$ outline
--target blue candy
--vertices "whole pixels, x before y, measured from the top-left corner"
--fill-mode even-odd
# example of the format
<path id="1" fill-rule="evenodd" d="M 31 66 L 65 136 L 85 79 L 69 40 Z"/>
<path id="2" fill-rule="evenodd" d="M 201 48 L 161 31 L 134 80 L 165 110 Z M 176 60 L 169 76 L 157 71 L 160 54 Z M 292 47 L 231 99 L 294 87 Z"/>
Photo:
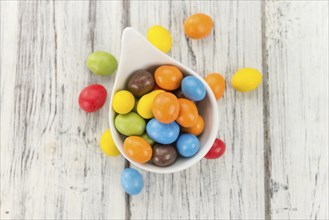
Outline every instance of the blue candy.
<path id="1" fill-rule="evenodd" d="M 121 184 L 125 191 L 127 193 L 130 195 L 135 195 L 141 192 L 144 185 L 142 176 L 141 175 L 136 169 L 131 168 L 127 168 L 123 170 L 121 174 Z"/>
<path id="2" fill-rule="evenodd" d="M 179 136 L 179 137 L 176 144 L 179 154 L 184 157 L 191 157 L 197 153 L 199 151 L 200 145 L 198 138 L 195 135 L 191 134 L 183 134 Z"/>
<path id="3" fill-rule="evenodd" d="M 193 76 L 187 76 L 182 80 L 182 84 L 181 85 L 182 91 L 185 97 L 194 101 L 200 101 L 205 98 L 206 94 L 206 89 L 203 83 L 197 78 Z"/>
<path id="4" fill-rule="evenodd" d="M 179 125 L 175 122 L 172 122 L 168 124 L 161 123 L 154 118 L 147 123 L 146 129 L 147 133 L 150 137 L 152 139 L 156 142 L 162 144 L 170 144 L 176 141 L 179 135 L 180 129 Z"/>

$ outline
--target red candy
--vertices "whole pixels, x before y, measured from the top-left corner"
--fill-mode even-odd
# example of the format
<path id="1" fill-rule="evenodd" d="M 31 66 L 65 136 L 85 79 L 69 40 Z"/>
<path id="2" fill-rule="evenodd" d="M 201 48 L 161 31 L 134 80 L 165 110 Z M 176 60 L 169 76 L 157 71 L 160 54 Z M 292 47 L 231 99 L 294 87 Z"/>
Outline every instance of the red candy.
<path id="1" fill-rule="evenodd" d="M 93 84 L 86 87 L 82 90 L 79 96 L 79 104 L 80 108 L 87 112 L 94 112 L 100 109 L 105 103 L 107 95 L 107 92 L 105 88 L 101 85 L 97 84 Z"/>
<path id="2" fill-rule="evenodd" d="M 226 147 L 225 143 L 221 140 L 217 138 L 216 139 L 213 145 L 209 151 L 205 156 L 206 159 L 216 159 L 220 157 L 224 154 Z"/>

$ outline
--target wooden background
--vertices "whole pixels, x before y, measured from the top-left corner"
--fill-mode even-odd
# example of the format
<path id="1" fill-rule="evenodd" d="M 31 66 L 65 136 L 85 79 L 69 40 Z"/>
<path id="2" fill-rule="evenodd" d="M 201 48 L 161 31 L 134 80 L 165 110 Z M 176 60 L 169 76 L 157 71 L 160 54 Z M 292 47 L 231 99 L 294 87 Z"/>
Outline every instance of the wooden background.
<path id="1" fill-rule="evenodd" d="M 328 1 L 116 1 L 1 1 L 1 211 L 1 219 L 216 219 L 328 219 Z M 221 159 L 213 161 L 203 160 L 186 171 L 165 175 L 142 172 L 146 186 L 141 194 L 131 197 L 124 194 L 119 181 L 120 173 L 128 164 L 123 157 L 109 158 L 102 154 L 98 146 L 100 136 L 108 127 L 108 100 L 105 107 L 96 113 L 86 114 L 78 108 L 77 98 L 81 89 L 91 83 L 102 83 L 111 93 L 114 77 L 101 77 L 91 74 L 84 64 L 88 54 L 95 50 L 107 50 L 119 58 L 121 33 L 125 27 L 131 26 L 145 34 L 148 28 L 155 24 L 160 24 L 169 29 L 173 37 L 173 45 L 170 55 L 203 75 L 213 71 L 222 73 L 226 78 L 228 85 L 223 99 L 218 102 L 220 121 L 218 136 L 227 143 L 227 151 Z M 207 13 L 214 19 L 215 25 L 211 36 L 201 41 L 188 40 L 183 34 L 183 19 L 195 12 Z M 230 85 L 230 77 L 241 67 L 255 67 L 263 73 L 263 82 L 256 91 L 243 94 L 235 92 Z"/>

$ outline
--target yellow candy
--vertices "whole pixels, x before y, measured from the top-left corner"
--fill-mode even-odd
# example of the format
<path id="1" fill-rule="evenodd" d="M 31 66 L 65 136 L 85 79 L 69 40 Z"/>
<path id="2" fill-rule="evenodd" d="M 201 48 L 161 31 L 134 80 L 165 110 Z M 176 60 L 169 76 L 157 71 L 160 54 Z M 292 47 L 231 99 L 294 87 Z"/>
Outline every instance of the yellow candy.
<path id="1" fill-rule="evenodd" d="M 169 31 L 163 27 L 158 25 L 154 25 L 156 26 L 153 26 L 149 29 L 147 34 L 147 38 L 155 47 L 159 49 L 165 53 L 169 52 L 170 48 L 171 50 L 172 42 L 172 38 Z"/>
<path id="2" fill-rule="evenodd" d="M 137 111 L 140 116 L 146 119 L 149 119 L 154 117 L 153 115 L 152 108 L 153 102 L 155 97 L 159 94 L 165 91 L 161 90 L 155 90 L 151 92 L 147 94 L 146 94 L 143 96 L 141 98 L 138 102 L 137 107 Z"/>
<path id="3" fill-rule="evenodd" d="M 239 70 L 233 75 L 232 80 L 232 85 L 235 90 L 242 92 L 246 92 L 251 91 L 257 88 L 260 83 L 261 83 L 262 77 L 261 73 L 256 69 L 252 68 L 244 68 Z"/>
<path id="4" fill-rule="evenodd" d="M 135 104 L 135 99 L 133 95 L 129 91 L 125 90 L 121 90 L 121 91 L 116 92 L 113 97 L 112 106 L 114 111 L 120 114 L 125 114 L 130 112 L 133 108 Z"/>
<path id="5" fill-rule="evenodd" d="M 113 156 L 114 157 L 120 155 L 120 153 L 115 144 L 112 137 L 110 130 L 108 128 L 102 135 L 100 141 L 100 147 L 105 154 L 109 156 Z"/>

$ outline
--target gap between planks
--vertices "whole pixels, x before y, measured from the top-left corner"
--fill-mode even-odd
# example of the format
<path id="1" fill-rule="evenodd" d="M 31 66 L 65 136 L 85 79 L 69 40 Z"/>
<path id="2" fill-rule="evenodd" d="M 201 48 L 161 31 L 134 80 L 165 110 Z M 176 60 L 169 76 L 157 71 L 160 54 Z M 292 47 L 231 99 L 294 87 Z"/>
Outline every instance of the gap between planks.
<path id="1" fill-rule="evenodd" d="M 130 25 L 130 4 L 129 0 L 124 0 L 123 2 L 122 0 L 123 11 L 122 20 L 123 24 L 123 28 L 129 27 Z M 130 196 L 126 193 L 125 194 L 125 218 L 126 220 L 130 220 L 131 218 L 130 200 Z M 129 161 L 125 159 L 125 163 L 124 168 L 128 168 L 130 167 L 130 163 Z"/>
<path id="2" fill-rule="evenodd" d="M 271 180 L 271 151 L 270 138 L 269 133 L 270 135 L 270 114 L 269 91 L 269 86 L 268 79 L 269 81 L 268 64 L 268 54 L 266 49 L 267 47 L 266 24 L 266 2 L 262 0 L 261 5 L 261 23 L 262 45 L 262 73 L 263 77 L 262 81 L 263 87 L 263 123 L 264 127 L 263 128 L 264 136 L 263 141 L 264 139 L 264 159 L 263 157 L 264 165 L 264 193 L 265 215 L 265 219 L 271 219 L 271 184 L 270 186 Z"/>

